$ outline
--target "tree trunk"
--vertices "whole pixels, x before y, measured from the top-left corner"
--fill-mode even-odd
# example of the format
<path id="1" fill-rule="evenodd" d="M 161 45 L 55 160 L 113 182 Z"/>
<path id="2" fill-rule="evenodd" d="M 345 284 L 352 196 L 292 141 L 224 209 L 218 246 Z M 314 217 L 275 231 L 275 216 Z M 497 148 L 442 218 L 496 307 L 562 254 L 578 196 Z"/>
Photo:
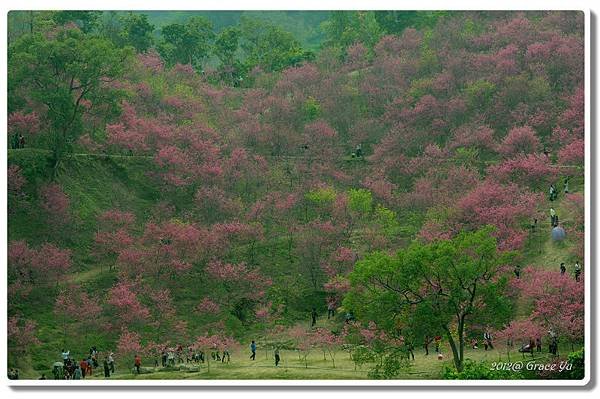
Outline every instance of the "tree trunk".
<path id="1" fill-rule="evenodd" d="M 452 350 L 454 363 L 456 368 L 459 373 L 463 370 L 463 360 L 461 355 L 461 351 L 457 348 L 456 343 L 450 331 L 447 327 L 444 327 L 450 346 Z"/>

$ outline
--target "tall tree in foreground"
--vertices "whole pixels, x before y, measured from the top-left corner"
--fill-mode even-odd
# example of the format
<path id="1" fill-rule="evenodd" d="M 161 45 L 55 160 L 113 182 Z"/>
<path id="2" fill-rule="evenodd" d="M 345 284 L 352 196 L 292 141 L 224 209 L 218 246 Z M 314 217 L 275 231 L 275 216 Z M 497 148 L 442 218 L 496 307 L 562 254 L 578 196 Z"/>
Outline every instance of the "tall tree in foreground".
<path id="1" fill-rule="evenodd" d="M 487 227 L 475 232 L 465 232 L 450 240 L 437 241 L 427 245 L 416 243 L 392 256 L 377 251 L 356 264 L 355 269 L 350 275 L 351 290 L 344 302 L 345 308 L 354 309 L 360 320 L 374 320 L 393 331 L 399 323 L 409 326 L 419 323 L 424 314 L 434 327 L 444 332 L 452 350 L 453 360 L 457 370 L 462 371 L 464 362 L 465 332 L 470 325 L 500 325 L 509 317 L 510 303 L 501 295 L 508 279 L 503 274 L 503 266 L 509 262 L 512 254 L 498 251 L 496 239 L 491 236 L 491 228 Z"/>
<path id="2" fill-rule="evenodd" d="M 46 118 L 48 119 L 47 130 L 56 173 L 61 160 L 82 131 L 82 115 L 92 107 L 106 105 L 116 109 L 118 99 L 109 83 L 122 76 L 131 53 L 129 48 L 119 49 L 106 39 L 86 35 L 78 28 L 59 28 L 55 31 L 45 35 L 39 34 L 24 35 L 9 49 L 8 70 L 10 83 L 8 89 L 11 105 L 32 101 L 47 108 Z"/>

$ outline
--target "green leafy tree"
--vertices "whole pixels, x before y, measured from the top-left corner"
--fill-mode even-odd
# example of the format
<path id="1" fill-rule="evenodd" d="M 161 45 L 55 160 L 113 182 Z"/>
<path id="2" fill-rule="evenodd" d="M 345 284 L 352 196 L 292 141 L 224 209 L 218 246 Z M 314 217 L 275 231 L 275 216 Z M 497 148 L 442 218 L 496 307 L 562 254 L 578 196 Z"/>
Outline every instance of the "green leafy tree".
<path id="1" fill-rule="evenodd" d="M 85 11 L 68 10 L 64 11 L 60 11 L 56 12 L 53 16 L 53 20 L 59 25 L 64 25 L 68 23 L 72 22 L 78 25 L 83 32 L 88 33 L 92 31 L 98 24 L 98 20 L 102 14 L 102 11 Z"/>
<path id="2" fill-rule="evenodd" d="M 374 11 L 375 17 L 380 27 L 386 32 L 390 34 L 401 34 L 406 28 L 410 27 L 418 29 L 426 28 L 430 28 L 436 25 L 439 19 L 450 14 L 446 11 L 418 11 L 396 10 L 390 11 Z"/>
<path id="3" fill-rule="evenodd" d="M 206 18 L 201 16 L 192 17 L 184 24 L 175 23 L 167 25 L 162 28 L 162 40 L 157 49 L 169 67 L 178 64 L 191 64 L 197 71 L 201 71 L 203 62 L 207 59 L 210 53 L 213 39 L 215 35 L 212 22 Z"/>
<path id="4" fill-rule="evenodd" d="M 130 45 L 135 48 L 138 53 L 144 53 L 148 51 L 152 45 L 154 40 L 152 35 L 155 28 L 148 20 L 147 15 L 141 14 L 129 13 L 128 15 L 122 18 L 123 30 L 121 34 L 123 41 L 126 45 Z"/>
<path id="5" fill-rule="evenodd" d="M 382 36 L 383 32 L 377 21 L 373 12 L 369 11 L 333 11 L 330 18 L 322 24 L 327 37 L 326 44 L 330 46 L 335 46 L 345 48 L 357 43 L 361 43 L 372 49 Z"/>
<path id="6" fill-rule="evenodd" d="M 245 62 L 250 70 L 257 66 L 266 71 L 279 71 L 298 64 L 305 60 L 312 59 L 313 57 L 312 53 L 305 51 L 291 33 L 287 32 L 280 28 L 263 21 L 247 18 L 242 18 L 240 23 L 241 35 L 241 42 L 240 46 L 244 52 Z"/>
<path id="7" fill-rule="evenodd" d="M 241 30 L 237 27 L 228 27 L 217 34 L 214 45 L 213 54 L 220 60 L 220 71 L 221 79 L 229 84 L 234 85 L 240 80 L 245 71 L 244 65 L 236 58 L 236 53 L 238 52 L 241 35 Z"/>
<path id="8" fill-rule="evenodd" d="M 373 200 L 372 195 L 370 191 L 365 189 L 350 189 L 348 194 L 349 200 L 349 206 L 351 210 L 357 213 L 362 214 L 368 214 L 372 210 Z"/>
<path id="9" fill-rule="evenodd" d="M 216 37 L 214 47 L 214 53 L 223 65 L 232 65 L 234 61 L 237 50 L 238 50 L 241 33 L 240 29 L 236 27 L 229 27 L 219 32 Z"/>
<path id="10" fill-rule="evenodd" d="M 345 307 L 355 309 L 359 317 L 374 321 L 393 332 L 398 322 L 411 328 L 426 319 L 433 329 L 433 333 L 442 330 L 450 345 L 456 370 L 462 371 L 464 363 L 465 332 L 469 325 L 500 325 L 510 317 L 510 303 L 502 296 L 508 278 L 502 273 L 501 266 L 509 263 L 512 253 L 498 252 L 496 239 L 491 236 L 491 227 L 474 232 L 462 233 L 452 240 L 438 241 L 427 245 L 416 243 L 392 256 L 379 252 L 371 254 L 356 264 L 354 271 L 350 274 L 351 290 L 344 302 Z"/>
<path id="11" fill-rule="evenodd" d="M 118 49 L 107 39 L 89 36 L 77 29 L 60 29 L 54 38 L 49 38 L 41 34 L 26 35 L 22 37 L 9 49 L 8 70 L 9 78 L 9 98 L 25 98 L 43 105 L 47 108 L 46 117 L 48 121 L 47 131 L 53 156 L 55 175 L 65 153 L 69 152 L 73 143 L 82 132 L 82 115 L 91 107 L 106 107 L 115 109 L 118 105 L 119 97 L 109 83 L 123 74 L 132 52 L 130 48 Z M 13 99 L 12 104 L 20 102 Z"/>

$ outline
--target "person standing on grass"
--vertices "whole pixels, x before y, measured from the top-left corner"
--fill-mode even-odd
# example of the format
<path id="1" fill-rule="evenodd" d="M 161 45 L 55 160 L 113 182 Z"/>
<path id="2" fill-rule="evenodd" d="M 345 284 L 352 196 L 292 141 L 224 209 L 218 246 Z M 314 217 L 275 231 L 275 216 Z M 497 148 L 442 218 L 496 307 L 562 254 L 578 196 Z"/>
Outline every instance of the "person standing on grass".
<path id="1" fill-rule="evenodd" d="M 113 352 L 111 352 L 108 357 L 108 361 L 110 369 L 110 372 L 114 374 L 115 370 L 115 368 L 114 364 L 115 364 L 114 360 L 114 356 Z"/>
<path id="2" fill-rule="evenodd" d="M 311 327 L 314 327 L 316 324 L 317 315 L 316 308 L 313 307 L 311 313 Z"/>
<path id="3" fill-rule="evenodd" d="M 435 349 L 436 353 L 440 353 L 440 346 L 442 337 L 438 335 L 438 336 L 435 337 Z"/>
<path id="4" fill-rule="evenodd" d="M 140 358 L 139 354 L 136 354 L 135 358 L 134 359 L 134 364 L 136 371 L 138 375 L 140 374 L 141 360 L 141 356 Z"/>
<path id="5" fill-rule="evenodd" d="M 484 333 L 484 348 L 487 352 L 489 346 L 490 351 L 491 350 L 493 349 L 492 341 L 492 337 L 490 333 L 486 330 Z"/>
<path id="6" fill-rule="evenodd" d="M 103 365 L 104 373 L 105 378 L 111 377 L 110 376 L 110 369 L 109 362 L 106 356 L 103 361 Z"/>
<path id="7" fill-rule="evenodd" d="M 542 352 L 542 344 L 541 339 L 542 338 L 538 337 L 536 339 L 536 348 L 537 352 Z"/>
<path id="8" fill-rule="evenodd" d="M 68 360 L 70 353 L 71 352 L 64 349 L 62 349 L 61 356 L 64 364 Z"/>
<path id="9" fill-rule="evenodd" d="M 578 261 L 575 264 L 575 269 L 574 273 L 575 275 L 575 279 L 576 281 L 580 281 L 581 269 L 581 267 Z"/>
<path id="10" fill-rule="evenodd" d="M 560 264 L 560 274 L 563 275 L 564 275 L 566 271 L 566 267 L 564 262 Z"/>
<path id="11" fill-rule="evenodd" d="M 328 312 L 328 316 L 327 318 L 329 319 L 335 316 L 335 306 L 333 302 L 333 300 L 329 300 L 327 306 Z"/>
<path id="12" fill-rule="evenodd" d="M 79 363 L 80 368 L 81 368 L 82 377 L 84 380 L 87 374 L 87 369 L 88 365 L 86 359 L 81 359 L 83 360 Z"/>
<path id="13" fill-rule="evenodd" d="M 569 181 L 570 177 L 568 176 L 567 176 L 564 181 L 563 188 L 564 193 L 567 194 L 569 193 Z"/>
<path id="14" fill-rule="evenodd" d="M 279 348 L 275 348 L 274 354 L 275 362 L 275 366 L 277 367 L 280 361 L 280 355 Z"/>
<path id="15" fill-rule="evenodd" d="M 80 365 L 77 365 L 75 369 L 75 370 L 73 378 L 75 380 L 81 380 L 83 375 Z"/>
<path id="16" fill-rule="evenodd" d="M 251 352 L 250 360 L 251 358 L 254 362 L 256 355 L 256 344 L 254 340 L 253 339 L 250 346 Z"/>
<path id="17" fill-rule="evenodd" d="M 90 355 L 86 361 L 87 365 L 87 369 L 89 376 L 92 376 L 93 370 L 93 362 L 91 357 Z"/>
<path id="18" fill-rule="evenodd" d="M 231 362 L 230 361 L 230 353 L 227 347 L 225 348 L 224 348 L 222 356 L 222 363 L 225 363 L 225 359 L 227 358 L 227 363 Z"/>
<path id="19" fill-rule="evenodd" d="M 427 335 L 426 334 L 424 341 L 425 356 L 429 355 L 429 346 L 432 341 L 432 339 Z"/>
<path id="20" fill-rule="evenodd" d="M 514 273 L 517 279 L 520 279 L 521 269 L 520 265 L 516 265 L 518 266 L 515 266 Z"/>

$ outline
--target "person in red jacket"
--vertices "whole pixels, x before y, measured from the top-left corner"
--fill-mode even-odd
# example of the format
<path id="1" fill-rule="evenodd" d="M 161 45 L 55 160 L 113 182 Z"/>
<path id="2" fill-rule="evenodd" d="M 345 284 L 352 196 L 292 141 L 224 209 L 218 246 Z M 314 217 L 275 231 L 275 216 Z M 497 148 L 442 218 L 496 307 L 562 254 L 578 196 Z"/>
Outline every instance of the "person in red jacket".
<path id="1" fill-rule="evenodd" d="M 137 373 L 140 374 L 141 361 L 141 357 L 138 355 L 136 355 L 134 361 L 134 363 Z"/>
<path id="2" fill-rule="evenodd" d="M 82 378 L 85 379 L 87 373 L 87 369 L 88 365 L 86 359 L 82 359 L 82 360 L 79 364 L 79 365 L 81 369 Z"/>

